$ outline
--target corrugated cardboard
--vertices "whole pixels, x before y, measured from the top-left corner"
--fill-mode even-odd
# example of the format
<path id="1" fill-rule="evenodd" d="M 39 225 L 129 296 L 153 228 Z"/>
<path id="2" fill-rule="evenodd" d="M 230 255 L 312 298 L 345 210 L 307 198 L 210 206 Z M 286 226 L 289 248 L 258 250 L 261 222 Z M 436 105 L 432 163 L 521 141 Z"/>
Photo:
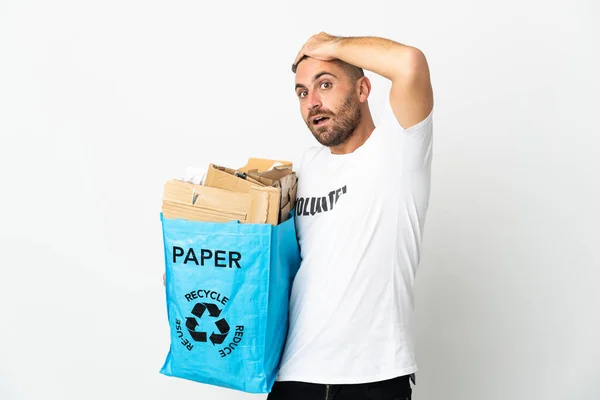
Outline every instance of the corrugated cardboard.
<path id="1" fill-rule="evenodd" d="M 234 192 L 217 188 L 193 184 L 177 180 L 170 180 L 164 185 L 163 204 L 162 209 L 164 217 L 171 219 L 181 218 L 193 221 L 216 222 L 240 221 L 242 223 L 262 223 L 277 225 L 279 217 L 279 190 L 275 188 L 261 188 L 257 186 L 246 193 Z"/>
<path id="2" fill-rule="evenodd" d="M 272 185 L 280 189 L 280 222 L 286 221 L 291 210 L 295 205 L 297 185 L 297 178 L 292 169 L 285 167 L 277 167 L 276 169 L 265 172 L 255 173 L 250 172 L 247 176 L 258 177 L 263 180 L 272 180 L 273 184 Z"/>
<path id="3" fill-rule="evenodd" d="M 239 171 L 211 164 L 210 163 L 205 180 L 205 185 L 211 187 L 219 188 L 236 192 L 249 193 L 252 186 L 260 186 L 258 187 L 272 186 L 273 181 L 271 180 L 262 179 L 258 176 L 251 176 L 247 174 L 243 178 L 235 175 Z"/>
<path id="4" fill-rule="evenodd" d="M 245 166 L 237 170 L 210 164 L 204 185 L 197 185 L 177 180 L 168 181 L 165 185 L 163 200 L 163 215 L 167 218 L 182 218 L 193 221 L 218 222 L 239 221 L 243 223 L 264 223 L 275 225 L 288 219 L 290 212 L 294 207 L 297 187 L 297 179 L 291 162 L 256 158 L 250 158 Z M 283 165 L 273 167 L 277 162 Z"/>
<path id="5" fill-rule="evenodd" d="M 260 206 L 253 207 L 255 214 L 251 215 L 253 219 L 264 219 L 266 212 L 266 217 L 268 221 L 273 221 L 278 220 L 276 224 L 285 221 L 289 212 L 282 219 L 280 213 L 282 201 L 280 181 L 264 178 L 256 174 L 248 173 L 237 174 L 241 171 L 210 164 L 205 181 L 205 185 L 210 187 L 222 189 L 234 192 L 245 193 L 251 194 Z M 293 174 L 290 168 L 285 174 Z M 265 193 L 265 195 L 259 194 L 260 193 Z"/>
<path id="6" fill-rule="evenodd" d="M 239 170 L 246 169 L 250 171 L 246 175 L 255 179 L 259 179 L 263 182 L 272 181 L 272 186 L 280 188 L 280 223 L 288 219 L 290 211 L 295 208 L 295 204 L 297 189 L 297 177 L 295 173 L 292 169 L 292 163 L 285 161 L 278 161 L 284 165 L 272 167 L 276 160 L 254 159 L 250 159 L 247 166 Z"/>
<path id="7" fill-rule="evenodd" d="M 280 220 L 285 221 L 288 217 L 291 211 L 295 206 L 297 187 L 298 183 L 295 174 L 287 175 L 280 179 L 281 190 L 280 211 Z"/>
<path id="8" fill-rule="evenodd" d="M 288 161 L 275 160 L 256 158 L 250 158 L 245 166 L 239 168 L 239 171 L 248 173 L 249 172 L 261 172 L 269 170 L 275 163 L 279 163 L 283 164 L 283 166 L 292 169 L 292 163 Z"/>

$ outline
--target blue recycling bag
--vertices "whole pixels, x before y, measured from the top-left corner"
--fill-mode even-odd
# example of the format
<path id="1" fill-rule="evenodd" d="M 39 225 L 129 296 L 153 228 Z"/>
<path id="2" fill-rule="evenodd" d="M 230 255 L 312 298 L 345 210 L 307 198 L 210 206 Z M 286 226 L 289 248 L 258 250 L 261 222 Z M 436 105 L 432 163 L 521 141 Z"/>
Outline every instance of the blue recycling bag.
<path id="1" fill-rule="evenodd" d="M 296 237 L 294 216 L 277 226 L 265 224 L 213 223 L 164 218 L 161 212 L 165 255 L 167 308 L 171 340 L 169 352 L 160 373 L 166 375 L 252 393 L 269 393 L 276 378 L 288 326 L 288 309 L 291 284 L 300 264 L 300 255 Z"/>

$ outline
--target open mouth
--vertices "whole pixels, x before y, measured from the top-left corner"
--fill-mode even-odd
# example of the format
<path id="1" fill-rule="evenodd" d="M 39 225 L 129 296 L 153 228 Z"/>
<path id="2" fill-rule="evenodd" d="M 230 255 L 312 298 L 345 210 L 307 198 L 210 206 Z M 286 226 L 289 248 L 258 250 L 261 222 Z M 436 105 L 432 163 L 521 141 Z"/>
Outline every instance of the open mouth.
<path id="1" fill-rule="evenodd" d="M 313 125 L 318 126 L 323 124 L 330 119 L 328 118 L 330 117 L 326 117 L 320 116 L 312 119 Z"/>

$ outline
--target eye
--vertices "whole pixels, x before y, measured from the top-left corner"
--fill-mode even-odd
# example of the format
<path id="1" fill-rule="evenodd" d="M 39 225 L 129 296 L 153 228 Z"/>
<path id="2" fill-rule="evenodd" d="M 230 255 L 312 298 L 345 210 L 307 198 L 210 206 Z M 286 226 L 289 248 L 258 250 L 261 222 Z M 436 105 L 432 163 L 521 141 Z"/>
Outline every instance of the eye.
<path id="1" fill-rule="evenodd" d="M 324 89 L 328 89 L 333 85 L 329 82 L 322 82 L 320 85 L 321 88 Z"/>
<path id="2" fill-rule="evenodd" d="M 307 91 L 305 90 L 303 90 L 299 92 L 298 91 L 297 96 L 300 98 L 306 97 L 307 93 Z"/>

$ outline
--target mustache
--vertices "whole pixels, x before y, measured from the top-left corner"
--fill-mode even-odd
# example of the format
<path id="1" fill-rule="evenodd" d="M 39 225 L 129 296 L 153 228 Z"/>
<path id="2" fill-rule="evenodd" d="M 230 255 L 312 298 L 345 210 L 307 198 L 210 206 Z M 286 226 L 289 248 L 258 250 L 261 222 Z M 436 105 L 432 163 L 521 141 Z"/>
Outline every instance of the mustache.
<path id="1" fill-rule="evenodd" d="M 312 110 L 310 111 L 308 117 L 307 115 L 307 120 L 309 120 L 314 117 L 318 115 L 327 116 L 334 116 L 335 114 L 328 110 L 322 109 L 318 109 L 316 110 Z"/>

